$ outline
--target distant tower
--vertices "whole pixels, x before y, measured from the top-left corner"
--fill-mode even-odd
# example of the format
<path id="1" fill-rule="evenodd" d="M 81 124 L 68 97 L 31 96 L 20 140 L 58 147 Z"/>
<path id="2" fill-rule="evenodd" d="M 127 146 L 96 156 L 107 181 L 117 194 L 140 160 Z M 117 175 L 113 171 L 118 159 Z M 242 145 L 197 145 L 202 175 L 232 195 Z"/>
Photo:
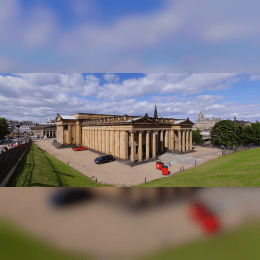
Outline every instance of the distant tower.
<path id="1" fill-rule="evenodd" d="M 154 117 L 154 118 L 158 118 L 157 109 L 156 105 L 155 104 Z"/>
<path id="2" fill-rule="evenodd" d="M 234 123 L 236 126 L 236 116 L 234 116 Z"/>

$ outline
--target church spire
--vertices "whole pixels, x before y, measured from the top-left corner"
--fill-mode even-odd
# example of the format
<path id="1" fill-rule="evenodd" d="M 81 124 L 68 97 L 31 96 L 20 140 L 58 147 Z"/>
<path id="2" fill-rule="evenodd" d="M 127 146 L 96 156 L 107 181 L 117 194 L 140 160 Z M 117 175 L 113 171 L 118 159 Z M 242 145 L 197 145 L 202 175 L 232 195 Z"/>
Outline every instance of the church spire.
<path id="1" fill-rule="evenodd" d="M 157 109 L 156 105 L 155 104 L 154 117 L 154 118 L 158 118 Z"/>

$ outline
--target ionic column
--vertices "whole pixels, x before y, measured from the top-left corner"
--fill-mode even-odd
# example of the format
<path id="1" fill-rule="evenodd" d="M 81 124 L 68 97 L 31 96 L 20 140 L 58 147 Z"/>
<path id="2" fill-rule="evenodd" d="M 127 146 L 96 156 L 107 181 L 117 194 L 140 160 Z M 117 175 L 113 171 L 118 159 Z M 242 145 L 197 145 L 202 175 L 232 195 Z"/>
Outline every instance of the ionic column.
<path id="1" fill-rule="evenodd" d="M 71 125 L 68 125 L 68 131 L 67 140 L 67 144 L 71 144 L 72 133 L 71 130 Z"/>
<path id="2" fill-rule="evenodd" d="M 128 138 L 129 140 L 128 136 L 129 136 L 127 131 L 123 131 L 124 139 L 123 137 L 125 144 L 124 148 L 125 156 L 125 160 L 128 160 L 128 152 L 129 142 Z"/>
<path id="3" fill-rule="evenodd" d="M 95 150 L 98 150 L 98 130 L 94 130 L 95 132 Z"/>
<path id="4" fill-rule="evenodd" d="M 119 131 L 117 130 L 115 130 L 115 156 L 118 157 L 119 157 Z"/>
<path id="5" fill-rule="evenodd" d="M 189 141 L 188 138 L 189 140 L 189 135 L 187 129 L 186 132 L 186 151 L 190 150 L 189 149 Z"/>
<path id="6" fill-rule="evenodd" d="M 142 161 L 142 156 L 143 152 L 142 147 L 142 135 L 143 131 L 139 131 L 139 147 L 138 151 L 139 155 L 139 161 Z"/>
<path id="7" fill-rule="evenodd" d="M 78 133 L 77 133 L 79 137 L 78 136 L 79 140 L 79 144 L 83 143 L 82 142 L 82 128 L 81 124 L 78 124 Z"/>
<path id="8" fill-rule="evenodd" d="M 155 158 L 156 158 L 156 133 L 157 132 L 153 131 L 153 146 L 152 157 Z"/>
<path id="9" fill-rule="evenodd" d="M 110 133 L 111 140 L 109 141 L 111 141 L 110 144 L 111 153 L 114 157 L 115 155 L 115 132 L 113 129 Z"/>
<path id="10" fill-rule="evenodd" d="M 101 152 L 102 150 L 102 139 L 101 130 L 98 130 L 98 151 Z"/>
<path id="11" fill-rule="evenodd" d="M 102 153 L 106 153 L 106 138 L 105 140 L 106 136 L 105 133 L 106 135 L 105 130 L 102 130 Z"/>
<path id="12" fill-rule="evenodd" d="M 168 146 L 169 141 L 168 136 L 169 136 L 169 132 L 170 131 L 166 130 L 165 137 L 165 147 L 167 152 L 169 149 L 169 144 Z"/>
<path id="13" fill-rule="evenodd" d="M 174 150 L 174 132 L 171 128 L 170 133 L 170 149 L 171 151 Z"/>
<path id="14" fill-rule="evenodd" d="M 160 141 L 161 147 L 161 153 L 165 152 L 164 151 L 164 148 L 163 135 L 164 130 L 161 130 L 161 137 L 160 135 L 161 143 Z"/>
<path id="15" fill-rule="evenodd" d="M 130 132 L 131 136 L 131 161 L 134 162 L 134 131 L 132 131 Z"/>
<path id="16" fill-rule="evenodd" d="M 149 159 L 150 157 L 150 131 L 147 131 L 146 134 L 146 159 Z"/>
<path id="17" fill-rule="evenodd" d="M 111 131 L 107 130 L 106 131 L 106 153 L 109 154 L 110 152 L 110 137 L 109 132 Z"/>
<path id="18" fill-rule="evenodd" d="M 190 130 L 190 150 L 192 150 L 192 130 Z"/>
<path id="19" fill-rule="evenodd" d="M 185 131 L 182 131 L 182 152 L 186 151 L 185 150 Z"/>
<path id="20" fill-rule="evenodd" d="M 181 151 L 181 132 L 182 131 L 178 130 L 178 149 L 180 153 Z"/>

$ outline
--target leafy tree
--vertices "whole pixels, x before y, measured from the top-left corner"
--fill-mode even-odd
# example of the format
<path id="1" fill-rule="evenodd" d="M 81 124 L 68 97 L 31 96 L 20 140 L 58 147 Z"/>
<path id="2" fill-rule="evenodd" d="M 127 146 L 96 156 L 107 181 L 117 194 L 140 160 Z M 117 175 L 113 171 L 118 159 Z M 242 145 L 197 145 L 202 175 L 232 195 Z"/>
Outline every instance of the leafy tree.
<path id="1" fill-rule="evenodd" d="M 9 132 L 8 129 L 8 125 L 6 119 L 4 118 L 0 118 L 0 139 L 3 139 L 5 135 L 6 136 Z"/>
<path id="2" fill-rule="evenodd" d="M 204 143 L 204 142 L 201 135 L 200 136 L 200 132 L 203 132 L 201 130 L 197 129 L 195 130 L 197 131 L 192 131 L 192 138 L 193 142 L 197 143 L 196 144 L 200 143 Z"/>
<path id="3" fill-rule="evenodd" d="M 230 120 L 224 120 L 215 124 L 211 131 L 211 139 L 210 139 L 214 145 L 220 145 L 222 144 L 226 146 L 231 145 L 229 146 L 234 146 L 240 141 L 242 133 L 240 135 L 240 131 L 242 131 L 241 125 L 236 125 Z"/>

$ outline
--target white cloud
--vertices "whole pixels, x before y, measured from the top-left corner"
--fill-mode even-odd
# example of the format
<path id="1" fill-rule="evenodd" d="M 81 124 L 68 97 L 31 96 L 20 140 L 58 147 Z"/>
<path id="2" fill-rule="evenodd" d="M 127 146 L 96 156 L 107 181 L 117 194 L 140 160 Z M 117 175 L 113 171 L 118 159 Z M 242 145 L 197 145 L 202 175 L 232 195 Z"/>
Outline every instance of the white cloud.
<path id="1" fill-rule="evenodd" d="M 119 76 L 115 74 L 109 73 L 105 74 L 104 73 L 103 77 L 106 81 L 113 82 L 117 82 L 119 80 Z"/>

